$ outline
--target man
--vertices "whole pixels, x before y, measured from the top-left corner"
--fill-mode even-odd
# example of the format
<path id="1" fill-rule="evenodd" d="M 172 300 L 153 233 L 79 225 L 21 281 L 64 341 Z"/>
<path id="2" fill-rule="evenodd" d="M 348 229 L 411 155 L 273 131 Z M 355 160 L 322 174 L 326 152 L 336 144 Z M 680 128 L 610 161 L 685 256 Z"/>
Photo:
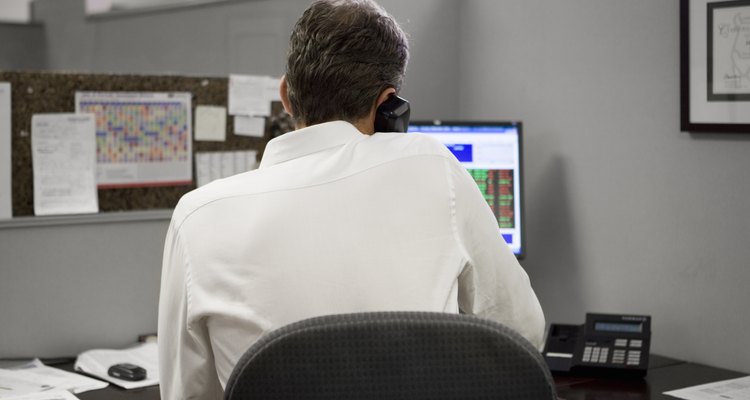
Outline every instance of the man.
<path id="1" fill-rule="evenodd" d="M 496 220 L 472 178 L 443 145 L 426 136 L 374 132 L 375 109 L 400 88 L 408 57 L 407 39 L 395 20 L 371 0 L 326 0 L 313 3 L 298 21 L 291 36 L 286 73 L 280 88 L 284 108 L 292 115 L 298 129 L 269 142 L 258 170 L 211 183 L 184 196 L 174 211 L 165 246 L 159 315 L 159 344 L 162 399 L 219 398 L 237 360 L 261 335 L 294 321 L 327 314 L 395 310 L 414 310 L 456 313 L 460 310 L 502 322 L 540 346 L 544 327 L 542 311 L 526 275 L 499 234 Z"/>

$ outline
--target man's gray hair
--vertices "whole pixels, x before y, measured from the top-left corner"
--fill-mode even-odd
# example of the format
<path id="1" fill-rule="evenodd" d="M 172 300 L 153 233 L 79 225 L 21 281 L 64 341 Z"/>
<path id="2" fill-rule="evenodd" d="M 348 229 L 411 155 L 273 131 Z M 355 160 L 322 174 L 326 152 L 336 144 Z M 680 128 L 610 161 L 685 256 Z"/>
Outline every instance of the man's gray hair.
<path id="1" fill-rule="evenodd" d="M 303 14 L 297 22 L 291 35 L 287 60 L 286 73 L 291 110 L 296 122 L 306 126 L 334 120 L 356 121 L 367 116 L 381 92 L 390 87 L 400 90 L 409 56 L 407 37 L 392 16 L 372 0 L 320 0 L 314 2 Z"/>

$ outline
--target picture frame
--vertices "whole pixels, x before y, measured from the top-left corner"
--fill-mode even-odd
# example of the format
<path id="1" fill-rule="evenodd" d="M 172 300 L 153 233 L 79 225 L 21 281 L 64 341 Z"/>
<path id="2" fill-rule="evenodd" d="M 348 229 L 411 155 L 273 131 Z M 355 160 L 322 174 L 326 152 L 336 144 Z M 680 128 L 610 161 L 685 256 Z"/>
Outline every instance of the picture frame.
<path id="1" fill-rule="evenodd" d="M 733 133 L 750 133 L 750 0 L 680 0 L 681 117 L 680 130 L 690 132 Z"/>

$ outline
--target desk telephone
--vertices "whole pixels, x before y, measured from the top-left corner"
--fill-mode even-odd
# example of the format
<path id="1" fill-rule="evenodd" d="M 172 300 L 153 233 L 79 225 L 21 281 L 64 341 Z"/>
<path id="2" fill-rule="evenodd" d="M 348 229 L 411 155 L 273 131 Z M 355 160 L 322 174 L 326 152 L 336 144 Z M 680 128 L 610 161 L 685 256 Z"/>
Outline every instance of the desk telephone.
<path id="1" fill-rule="evenodd" d="M 552 324 L 543 351 L 543 355 L 552 373 L 579 375 L 593 375 L 618 377 L 625 376 L 646 376 L 648 366 L 651 331 L 651 316 L 602 314 L 587 313 L 584 325 Z"/>

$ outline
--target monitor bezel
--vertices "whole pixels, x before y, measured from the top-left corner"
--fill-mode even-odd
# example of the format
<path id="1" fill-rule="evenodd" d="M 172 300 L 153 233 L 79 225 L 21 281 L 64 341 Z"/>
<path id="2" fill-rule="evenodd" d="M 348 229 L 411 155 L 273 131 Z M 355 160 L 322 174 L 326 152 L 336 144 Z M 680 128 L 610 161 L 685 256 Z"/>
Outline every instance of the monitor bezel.
<path id="1" fill-rule="evenodd" d="M 525 183 L 524 171 L 523 130 L 523 122 L 519 120 L 469 120 L 465 121 L 461 120 L 416 120 L 410 121 L 408 125 L 435 126 L 512 126 L 517 128 L 518 135 L 519 177 L 520 182 L 519 187 L 519 194 L 520 214 L 519 219 L 521 244 L 519 254 L 513 253 L 518 260 L 525 259 L 527 251 L 525 218 L 526 210 L 524 189 Z"/>

